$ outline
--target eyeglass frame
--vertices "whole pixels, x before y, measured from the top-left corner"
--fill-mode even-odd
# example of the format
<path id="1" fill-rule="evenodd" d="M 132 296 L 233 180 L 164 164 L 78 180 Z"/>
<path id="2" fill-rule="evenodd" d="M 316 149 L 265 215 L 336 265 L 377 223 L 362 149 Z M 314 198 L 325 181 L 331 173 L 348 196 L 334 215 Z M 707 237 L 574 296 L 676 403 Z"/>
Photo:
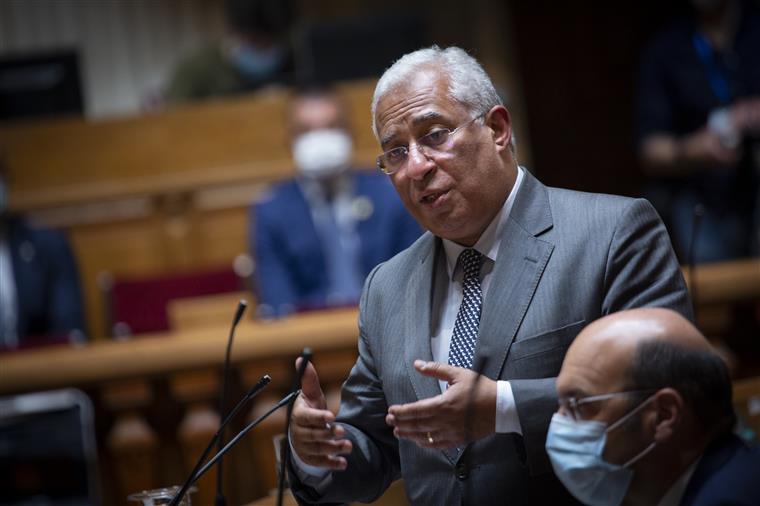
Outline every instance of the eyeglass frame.
<path id="1" fill-rule="evenodd" d="M 585 419 L 578 413 L 579 406 L 595 402 L 606 400 L 620 396 L 627 395 L 640 395 L 651 394 L 658 391 L 658 389 L 642 389 L 640 390 L 634 390 L 602 394 L 578 398 L 574 396 L 564 397 L 560 397 L 558 401 L 560 409 L 566 412 L 570 418 L 576 421 Z"/>
<path id="2" fill-rule="evenodd" d="M 431 155 L 422 150 L 425 149 L 431 149 L 435 152 L 437 147 L 444 145 L 448 141 L 457 133 L 476 121 L 486 116 L 489 112 L 483 112 L 456 127 L 452 130 L 445 128 L 434 130 L 418 138 L 414 139 L 414 146 L 421 154 L 428 159 Z M 376 159 L 376 165 L 379 170 L 387 175 L 391 175 L 399 171 L 403 165 L 407 161 L 412 148 L 409 146 L 398 146 L 380 154 Z M 396 169 L 389 171 L 383 165 L 382 160 L 390 153 L 397 150 L 404 150 L 404 160 L 400 163 Z M 431 136 L 445 131 L 448 132 L 447 137 L 436 146 L 425 145 L 422 140 Z"/>

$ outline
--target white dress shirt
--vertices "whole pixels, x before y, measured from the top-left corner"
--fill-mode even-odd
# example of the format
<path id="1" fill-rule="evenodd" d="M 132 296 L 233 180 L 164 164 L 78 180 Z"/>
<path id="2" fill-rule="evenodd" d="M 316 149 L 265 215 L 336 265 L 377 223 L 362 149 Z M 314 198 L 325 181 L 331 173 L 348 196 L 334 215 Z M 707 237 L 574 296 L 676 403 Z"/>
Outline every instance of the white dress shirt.
<path id="1" fill-rule="evenodd" d="M 432 321 L 431 349 L 434 362 L 448 363 L 449 349 L 457 314 L 463 298 L 463 269 L 457 265 L 458 256 L 465 247 L 446 239 L 442 239 L 447 261 L 447 271 L 450 282 L 445 286 L 435 287 L 431 317 Z M 508 218 L 524 175 L 523 168 L 518 166 L 516 181 L 500 211 L 494 218 L 473 247 L 485 257 L 480 272 L 483 301 L 488 297 L 488 290 L 492 278 L 491 274 L 499 251 L 501 232 Z M 522 434 L 513 394 L 509 381 L 497 381 L 496 417 L 495 432 L 500 433 L 514 432 Z M 305 464 L 298 456 L 291 445 L 291 452 L 297 473 L 301 481 L 319 491 L 330 483 L 330 470 Z M 446 390 L 448 384 L 444 381 L 439 381 L 442 393 Z"/>
<path id="2" fill-rule="evenodd" d="M 442 240 L 446 257 L 449 282 L 446 287 L 436 287 L 431 314 L 433 333 L 431 337 L 431 349 L 434 362 L 448 363 L 449 350 L 457 315 L 463 298 L 463 269 L 457 265 L 458 257 L 465 247 L 447 239 Z M 523 169 L 518 167 L 516 181 L 501 210 L 494 218 L 473 247 L 484 256 L 480 274 L 483 303 L 487 299 L 492 277 L 491 274 L 498 255 L 501 241 L 501 233 L 510 213 L 523 178 Z M 496 419 L 495 432 L 500 433 L 514 432 L 522 434 L 511 386 L 508 381 L 497 381 Z M 447 382 L 440 380 L 439 382 L 442 392 L 446 390 Z"/>

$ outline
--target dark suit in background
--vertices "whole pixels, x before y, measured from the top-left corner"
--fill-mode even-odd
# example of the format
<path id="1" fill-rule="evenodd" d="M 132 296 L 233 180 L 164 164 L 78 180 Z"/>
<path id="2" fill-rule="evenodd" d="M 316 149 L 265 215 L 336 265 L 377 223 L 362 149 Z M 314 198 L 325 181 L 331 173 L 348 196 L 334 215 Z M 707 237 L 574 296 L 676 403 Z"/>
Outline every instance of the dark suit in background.
<path id="1" fill-rule="evenodd" d="M 84 328 L 83 306 L 78 272 L 75 260 L 65 236 L 61 232 L 31 226 L 20 217 L 8 217 L 4 224 L 0 223 L 8 245 L 12 264 L 16 297 L 17 318 L 16 329 L 20 346 L 34 345 L 35 338 L 46 336 L 65 337 L 75 330 L 82 332 Z"/>

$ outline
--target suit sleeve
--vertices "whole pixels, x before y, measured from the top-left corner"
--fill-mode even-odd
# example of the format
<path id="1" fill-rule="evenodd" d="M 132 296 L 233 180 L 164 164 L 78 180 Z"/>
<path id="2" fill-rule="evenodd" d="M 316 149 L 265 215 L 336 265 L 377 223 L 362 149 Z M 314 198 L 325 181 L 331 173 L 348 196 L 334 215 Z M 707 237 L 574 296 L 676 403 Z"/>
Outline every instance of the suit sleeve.
<path id="1" fill-rule="evenodd" d="M 673 251 L 670 239 L 661 220 L 650 203 L 643 199 L 637 199 L 631 203 L 619 221 L 610 243 L 605 274 L 602 310 L 603 315 L 627 309 L 642 307 L 661 307 L 675 310 L 691 321 L 694 320 L 692 305 L 680 267 Z"/>
<path id="2" fill-rule="evenodd" d="M 602 305 L 600 309 L 601 316 L 626 309 L 641 307 L 663 307 L 673 309 L 693 321 L 693 312 L 687 289 L 667 233 L 659 217 L 649 202 L 643 199 L 636 199 L 623 209 L 611 235 L 604 272 Z M 522 431 L 522 441 L 525 452 L 525 458 L 532 474 L 536 475 L 550 470 L 550 463 L 545 450 L 545 441 L 551 416 L 557 410 L 556 377 L 551 378 L 510 380 L 512 388 Z"/>
<path id="3" fill-rule="evenodd" d="M 50 250 L 52 262 L 49 266 L 49 298 L 48 306 L 49 332 L 55 334 L 64 334 L 74 330 L 84 331 L 84 315 L 79 275 L 75 259 L 64 234 L 50 231 Z"/>
<path id="4" fill-rule="evenodd" d="M 271 312 L 271 316 L 283 316 L 292 311 L 297 302 L 297 291 L 292 279 L 284 254 L 285 248 L 278 244 L 278 238 L 281 231 L 270 215 L 270 210 L 264 205 L 253 205 L 251 213 L 252 231 L 249 235 L 250 247 L 256 262 L 256 275 L 259 304 L 268 306 L 267 312 Z"/>
<path id="5" fill-rule="evenodd" d="M 398 443 L 386 421 L 387 405 L 381 381 L 376 369 L 376 363 L 365 323 L 369 305 L 371 282 L 381 265 L 372 271 L 368 277 L 360 303 L 359 330 L 359 357 L 342 389 L 341 408 L 336 420 L 346 428 L 346 437 L 352 441 L 354 451 L 347 457 L 348 465 L 345 471 L 332 473 L 332 480 L 321 496 L 312 489 L 303 486 L 291 470 L 292 487 L 300 504 L 327 504 L 351 502 L 371 502 L 378 498 L 400 474 Z"/>

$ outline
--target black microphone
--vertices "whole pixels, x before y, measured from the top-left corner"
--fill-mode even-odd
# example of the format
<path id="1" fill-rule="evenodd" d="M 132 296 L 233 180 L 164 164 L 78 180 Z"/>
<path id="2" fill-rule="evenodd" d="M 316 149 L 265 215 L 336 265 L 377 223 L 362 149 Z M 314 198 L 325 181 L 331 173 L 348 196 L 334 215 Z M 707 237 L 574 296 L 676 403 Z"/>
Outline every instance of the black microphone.
<path id="1" fill-rule="evenodd" d="M 227 344 L 223 373 L 222 385 L 220 393 L 219 412 L 222 419 L 226 418 L 225 413 L 227 398 L 227 393 L 230 370 L 230 358 L 235 330 L 243 315 L 247 306 L 247 300 L 241 299 L 238 304 L 233 321 L 231 326 Z M 215 506 L 225 506 L 226 502 L 223 492 L 223 464 L 221 460 L 219 463 L 216 484 L 216 489 Z M 219 436 L 217 441 L 218 451 L 223 447 L 224 441 L 224 431 Z"/>
<path id="2" fill-rule="evenodd" d="M 221 423 L 217 431 L 211 439 L 206 448 L 196 462 L 193 469 L 180 489 L 169 504 L 171 506 L 176 506 L 195 481 L 193 477 L 197 474 L 199 469 L 213 447 L 217 442 L 228 424 L 245 405 L 270 383 L 271 379 L 270 375 L 263 375 L 251 388 Z"/>
<path id="3" fill-rule="evenodd" d="M 698 291 L 696 279 L 696 273 L 695 250 L 702 218 L 705 214 L 705 210 L 703 204 L 696 204 L 693 210 L 693 217 L 690 240 L 687 255 L 687 264 L 689 268 L 689 284 L 691 295 L 695 324 L 697 321 L 697 293 Z"/>
<path id="4" fill-rule="evenodd" d="M 295 396 L 292 401 L 288 404 L 286 416 L 285 428 L 284 432 L 285 436 L 281 443 L 281 455 L 278 482 L 277 499 L 276 506 L 282 506 L 285 483 L 285 477 L 287 462 L 290 456 L 289 431 L 291 417 L 295 400 Z M 296 391 L 300 388 L 302 379 L 306 368 L 312 357 L 312 350 L 308 347 L 303 349 L 301 356 L 302 359 L 295 378 L 292 391 Z"/>
<path id="5" fill-rule="evenodd" d="M 293 401 L 300 393 L 300 389 L 290 393 L 282 399 L 265 413 L 261 416 L 247 425 L 234 437 L 195 474 L 189 482 L 189 487 L 199 479 L 220 459 L 233 447 L 234 447 L 241 438 L 267 418 L 278 409 Z M 172 504 L 171 506 L 176 506 Z"/>

